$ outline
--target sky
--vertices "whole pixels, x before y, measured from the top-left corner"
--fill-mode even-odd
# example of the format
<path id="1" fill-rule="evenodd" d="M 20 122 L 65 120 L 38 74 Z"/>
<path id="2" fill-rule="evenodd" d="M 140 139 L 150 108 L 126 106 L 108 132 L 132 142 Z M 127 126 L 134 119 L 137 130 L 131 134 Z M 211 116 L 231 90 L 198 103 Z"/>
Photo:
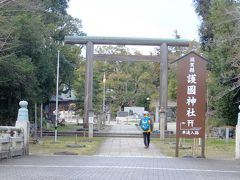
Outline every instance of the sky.
<path id="1" fill-rule="evenodd" d="M 192 0 L 70 0 L 69 4 L 68 13 L 74 17 L 82 20 L 83 31 L 89 36 L 123 37 L 157 38 L 174 38 L 174 30 L 177 30 L 182 39 L 198 40 L 198 28 L 200 24 L 199 18 L 196 14 L 193 5 Z"/>

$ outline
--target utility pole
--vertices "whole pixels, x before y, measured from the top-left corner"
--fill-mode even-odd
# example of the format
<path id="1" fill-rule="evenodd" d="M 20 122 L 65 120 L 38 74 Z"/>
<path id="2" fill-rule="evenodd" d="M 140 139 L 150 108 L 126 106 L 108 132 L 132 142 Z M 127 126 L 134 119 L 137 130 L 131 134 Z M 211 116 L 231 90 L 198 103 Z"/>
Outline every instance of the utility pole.
<path id="1" fill-rule="evenodd" d="M 35 103 L 35 116 L 34 120 L 35 118 L 34 129 L 35 129 L 34 134 L 35 138 L 37 138 L 37 103 Z"/>
<path id="2" fill-rule="evenodd" d="M 106 91 L 105 93 L 106 86 L 105 88 L 106 84 L 105 86 L 106 80 L 105 72 L 104 71 L 103 84 L 103 101 L 102 110 L 104 114 L 105 110 L 105 99 L 106 99 L 105 95 Z"/>
<path id="3" fill-rule="evenodd" d="M 42 135 L 43 121 L 43 105 L 41 102 L 41 106 L 39 107 L 41 107 L 40 112 L 41 112 L 40 117 L 40 136 L 42 139 Z"/>
<path id="4" fill-rule="evenodd" d="M 59 55 L 60 51 L 58 49 L 57 67 L 57 78 L 56 82 L 57 80 L 56 85 L 56 106 L 55 115 L 56 113 L 55 122 L 55 144 L 57 141 L 57 133 L 58 119 L 58 93 L 59 79 Z"/>

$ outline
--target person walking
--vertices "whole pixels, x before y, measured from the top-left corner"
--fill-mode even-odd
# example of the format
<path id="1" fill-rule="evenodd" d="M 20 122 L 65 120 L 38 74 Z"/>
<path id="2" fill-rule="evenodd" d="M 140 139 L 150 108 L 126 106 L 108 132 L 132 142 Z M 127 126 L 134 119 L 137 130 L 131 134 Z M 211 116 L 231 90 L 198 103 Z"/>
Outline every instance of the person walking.
<path id="1" fill-rule="evenodd" d="M 149 116 L 149 115 L 148 111 L 144 111 L 143 114 L 143 116 L 140 121 L 140 124 L 139 124 L 142 130 L 143 130 L 143 135 L 144 143 L 146 150 L 149 146 L 150 142 L 150 135 L 153 129 L 153 124 L 152 120 Z"/>

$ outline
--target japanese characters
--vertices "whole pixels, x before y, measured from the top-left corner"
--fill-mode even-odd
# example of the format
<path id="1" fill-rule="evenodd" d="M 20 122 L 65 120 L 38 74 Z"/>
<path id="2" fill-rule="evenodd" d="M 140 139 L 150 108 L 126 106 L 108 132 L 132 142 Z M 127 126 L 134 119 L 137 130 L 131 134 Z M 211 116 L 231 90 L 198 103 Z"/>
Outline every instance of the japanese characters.
<path id="1" fill-rule="evenodd" d="M 177 78 L 178 78 L 177 113 L 177 136 L 182 137 L 196 138 L 204 135 L 205 127 L 205 111 L 206 113 L 205 106 L 206 106 L 205 101 L 205 96 L 206 88 L 205 83 L 206 65 L 206 61 L 199 56 L 194 53 L 190 53 L 183 58 L 179 59 L 178 66 L 178 73 Z"/>

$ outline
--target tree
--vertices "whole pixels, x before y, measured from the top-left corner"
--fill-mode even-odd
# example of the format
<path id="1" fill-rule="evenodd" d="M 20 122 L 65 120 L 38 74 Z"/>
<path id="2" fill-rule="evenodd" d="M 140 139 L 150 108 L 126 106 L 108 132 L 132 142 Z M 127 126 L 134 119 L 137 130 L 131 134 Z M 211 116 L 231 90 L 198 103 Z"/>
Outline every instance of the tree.
<path id="1" fill-rule="evenodd" d="M 239 22 L 240 18 L 239 7 L 239 2 L 232 0 L 227 1 L 221 0 L 219 1 L 215 0 L 211 1 L 207 1 L 195 0 L 196 11 L 202 18 L 202 24 L 200 30 L 202 48 L 207 57 L 211 62 L 209 67 L 210 71 L 209 82 L 209 109 L 214 112 L 214 115 L 220 119 L 223 119 L 227 125 L 235 125 L 237 118 L 237 104 L 239 101 L 240 80 L 238 75 L 240 71 L 239 64 L 239 53 L 238 48 L 240 44 L 239 38 Z"/>
<path id="2" fill-rule="evenodd" d="M 107 103 L 111 103 L 112 112 L 115 113 L 126 106 L 144 106 L 144 102 L 146 98 L 153 96 L 158 93 L 158 89 L 159 83 L 157 83 L 155 78 L 159 79 L 159 70 L 156 69 L 156 63 L 148 62 L 132 62 L 114 61 L 102 62 L 96 61 L 94 63 L 93 92 L 93 103 L 95 111 L 99 112 L 102 110 L 103 92 L 103 75 L 105 71 L 106 77 L 106 99 Z M 107 54 L 130 55 L 131 50 L 123 46 L 99 46 L 95 51 L 101 54 Z M 81 62 L 78 72 L 79 72 L 77 80 L 74 87 L 77 88 L 78 86 L 78 96 L 82 103 L 81 107 L 83 107 L 84 88 L 83 90 L 85 76 L 84 75 L 84 71 L 85 62 Z M 140 54 L 136 50 L 133 54 L 135 53 Z"/>
<path id="3" fill-rule="evenodd" d="M 40 1 L 20 0 L 17 1 L 11 0 L 0 2 L 0 63 L 3 68 L 0 69 L 0 79 L 2 83 L 0 85 L 1 92 L 0 97 L 1 108 L 6 101 L 5 107 L 3 111 L 9 113 L 7 116 L 0 112 L 0 124 L 13 123 L 16 119 L 17 105 L 20 99 L 28 100 L 30 105 L 30 113 L 34 103 L 47 103 L 49 100 L 51 95 L 55 93 L 57 50 L 61 50 L 60 57 L 60 92 L 66 87 L 67 90 L 71 89 L 75 69 L 78 64 L 80 48 L 75 46 L 63 46 L 62 43 L 65 35 L 71 35 L 75 34 L 80 35 L 85 35 L 81 30 L 81 21 L 73 18 L 66 13 L 66 11 L 68 0 L 63 0 L 59 1 L 53 0 Z M 16 82 L 17 83 L 13 83 L 8 88 L 9 82 Z M 10 112 L 9 107 L 15 107 Z"/>
<path id="4" fill-rule="evenodd" d="M 35 97 L 34 89 L 36 88 L 36 80 L 34 72 L 34 67 L 29 58 L 25 57 L 20 59 L 11 57 L 13 58 L 8 58 L 5 60 L 0 60 L 0 95 L 1 99 L 0 104 L 1 109 L 0 114 L 0 122 L 2 122 L 2 124 L 10 124 L 16 119 L 19 99 L 29 100 L 30 99 Z"/>

